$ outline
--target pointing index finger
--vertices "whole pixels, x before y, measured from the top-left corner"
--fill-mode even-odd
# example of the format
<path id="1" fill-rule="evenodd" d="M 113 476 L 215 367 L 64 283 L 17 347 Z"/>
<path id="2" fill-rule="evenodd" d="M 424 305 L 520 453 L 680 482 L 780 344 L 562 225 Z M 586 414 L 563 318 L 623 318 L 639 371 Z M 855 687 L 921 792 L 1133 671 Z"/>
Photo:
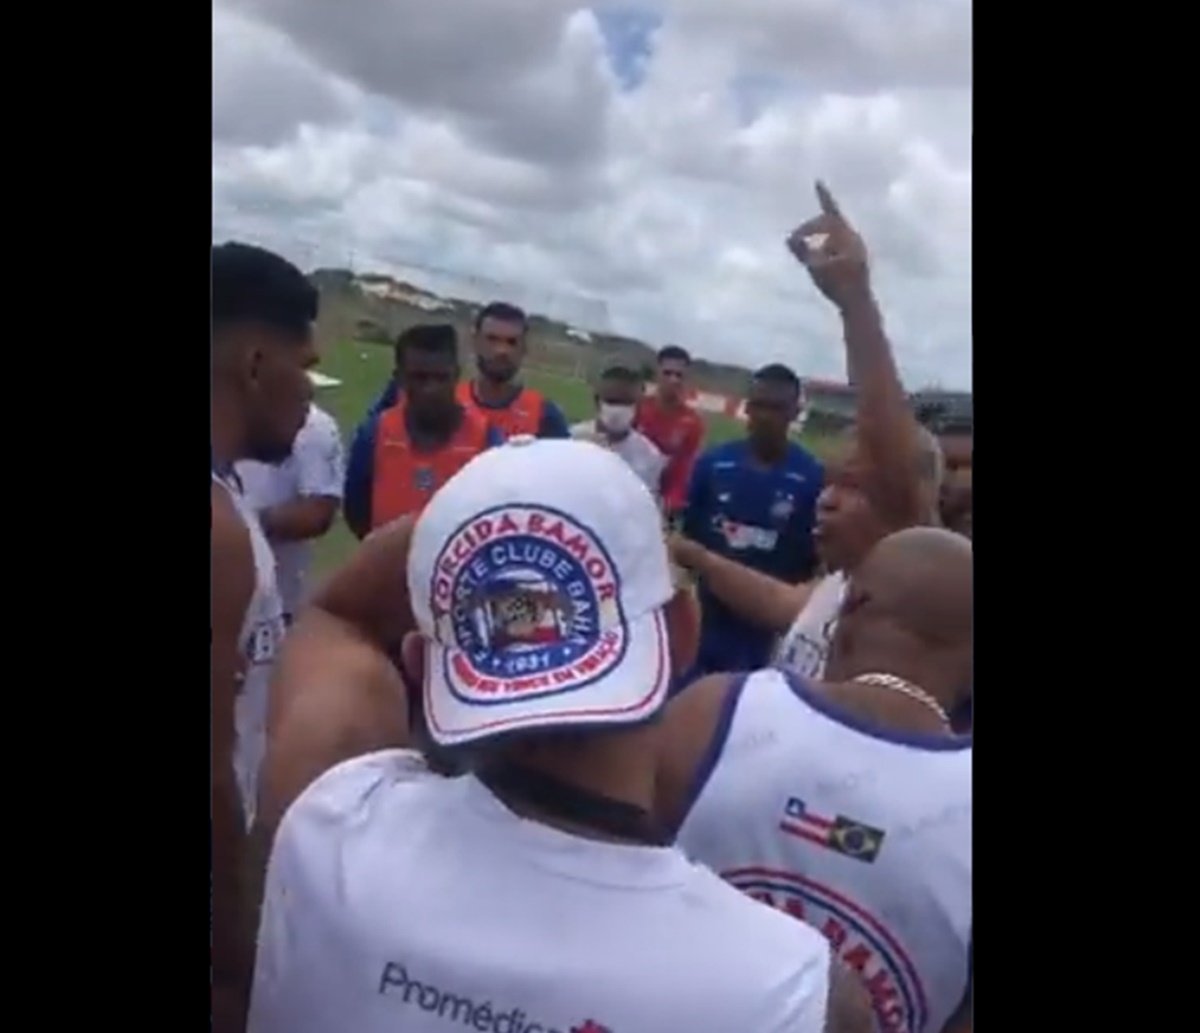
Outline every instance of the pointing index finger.
<path id="1" fill-rule="evenodd" d="M 819 179 L 816 183 L 816 193 L 821 209 L 824 214 L 838 218 L 842 217 L 838 205 L 826 185 Z"/>

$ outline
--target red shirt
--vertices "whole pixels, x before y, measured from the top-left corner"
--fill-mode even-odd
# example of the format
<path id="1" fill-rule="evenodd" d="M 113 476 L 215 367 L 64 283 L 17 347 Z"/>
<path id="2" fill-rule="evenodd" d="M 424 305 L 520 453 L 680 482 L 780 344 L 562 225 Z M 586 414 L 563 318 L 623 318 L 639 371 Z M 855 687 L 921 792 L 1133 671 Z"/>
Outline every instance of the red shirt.
<path id="1" fill-rule="evenodd" d="M 634 426 L 655 444 L 669 460 L 662 476 L 661 490 L 667 512 L 671 513 L 683 508 L 686 502 L 688 486 L 693 465 L 700 449 L 705 431 L 704 422 L 694 409 L 685 404 L 675 407 L 666 407 L 655 397 L 649 396 L 639 403 Z"/>

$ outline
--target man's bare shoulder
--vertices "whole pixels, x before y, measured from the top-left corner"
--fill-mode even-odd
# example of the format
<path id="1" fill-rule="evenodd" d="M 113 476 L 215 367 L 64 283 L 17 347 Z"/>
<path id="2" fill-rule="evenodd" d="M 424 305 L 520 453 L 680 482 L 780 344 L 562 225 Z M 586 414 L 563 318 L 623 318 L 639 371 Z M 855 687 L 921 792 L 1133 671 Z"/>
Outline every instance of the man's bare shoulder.
<path id="1" fill-rule="evenodd" d="M 667 733 L 673 741 L 691 741 L 713 728 L 732 680 L 729 674 L 716 674 L 703 677 L 685 688 L 671 700 L 667 707 L 665 717 Z"/>

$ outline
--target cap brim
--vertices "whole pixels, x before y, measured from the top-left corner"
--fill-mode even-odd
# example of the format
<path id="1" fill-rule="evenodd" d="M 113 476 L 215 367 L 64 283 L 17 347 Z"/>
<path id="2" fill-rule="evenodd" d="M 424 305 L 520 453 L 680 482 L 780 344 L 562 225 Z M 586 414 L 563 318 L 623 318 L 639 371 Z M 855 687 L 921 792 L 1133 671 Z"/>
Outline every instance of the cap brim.
<path id="1" fill-rule="evenodd" d="M 634 725 L 652 718 L 664 704 L 671 677 L 670 659 L 665 614 L 660 608 L 628 623 L 622 632 L 618 658 L 602 665 L 602 672 L 591 676 L 580 672 L 564 685 L 561 678 L 535 674 L 521 680 L 502 683 L 481 678 L 460 650 L 427 640 L 423 694 L 426 724 L 432 740 L 440 746 L 459 746 L 521 731 Z M 582 672 L 587 666 L 581 663 L 576 670 Z"/>

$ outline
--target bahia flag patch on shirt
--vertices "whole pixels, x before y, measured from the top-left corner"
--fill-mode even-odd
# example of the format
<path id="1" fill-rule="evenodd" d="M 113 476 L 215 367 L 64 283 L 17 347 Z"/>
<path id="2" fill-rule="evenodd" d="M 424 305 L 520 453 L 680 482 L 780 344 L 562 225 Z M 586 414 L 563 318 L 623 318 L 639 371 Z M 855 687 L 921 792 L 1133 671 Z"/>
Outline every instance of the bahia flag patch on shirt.
<path id="1" fill-rule="evenodd" d="M 858 860 L 868 863 L 873 862 L 879 854 L 884 837 L 884 831 L 841 815 L 830 818 L 814 814 L 800 798 L 788 798 L 779 827 L 781 831 Z"/>

